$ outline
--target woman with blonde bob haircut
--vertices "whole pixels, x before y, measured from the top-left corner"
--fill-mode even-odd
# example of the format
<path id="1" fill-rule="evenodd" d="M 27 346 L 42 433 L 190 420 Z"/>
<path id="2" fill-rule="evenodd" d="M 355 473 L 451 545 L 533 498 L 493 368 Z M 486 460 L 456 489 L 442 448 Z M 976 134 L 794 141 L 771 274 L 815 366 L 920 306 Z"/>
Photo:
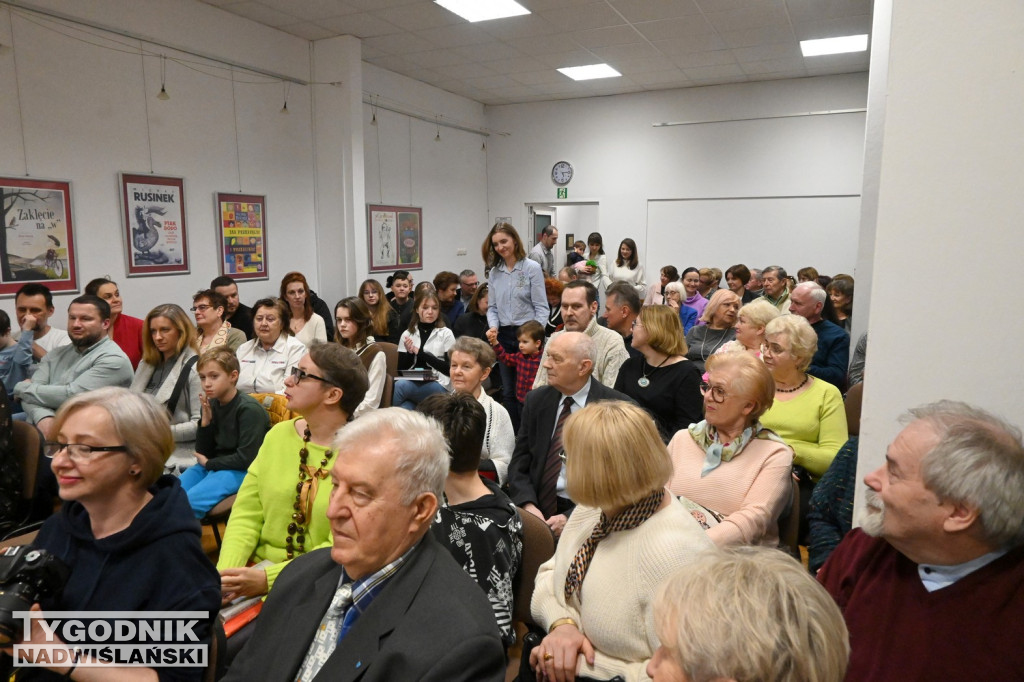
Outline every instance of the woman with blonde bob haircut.
<path id="1" fill-rule="evenodd" d="M 641 353 L 639 357 L 631 356 L 621 367 L 613 388 L 633 399 L 653 417 L 663 441 L 668 442 L 677 431 L 703 418 L 700 388 L 701 374 L 699 368 L 686 359 L 687 345 L 683 335 L 682 325 L 675 311 L 664 305 L 650 305 L 642 308 L 633 324 L 632 347 Z"/>
<path id="2" fill-rule="evenodd" d="M 689 564 L 712 545 L 697 522 L 664 487 L 671 473 L 671 462 L 651 418 L 638 406 L 619 401 L 594 402 L 568 418 L 562 430 L 568 495 L 577 504 L 560 537 L 554 556 L 538 569 L 531 608 L 535 621 L 550 633 L 530 653 L 530 665 L 547 680 L 573 680 L 577 677 L 641 679 L 658 643 L 650 595 L 663 580 Z"/>
<path id="3" fill-rule="evenodd" d="M 765 342 L 765 331 L 767 324 L 781 314 L 777 308 L 763 299 L 757 299 L 742 306 L 738 312 L 735 327 L 736 332 L 735 339 L 721 346 L 716 352 L 746 351 L 756 358 L 761 359 L 761 348 Z"/>
<path id="4" fill-rule="evenodd" d="M 75 395 L 58 410 L 54 425 L 55 440 L 46 443 L 45 447 L 64 507 L 45 522 L 32 546 L 48 551 L 72 568 L 61 593 L 40 600 L 43 611 L 201 611 L 210 615 L 198 621 L 195 634 L 208 644 L 210 627 L 219 605 L 219 578 L 202 549 L 200 527 L 176 478 L 160 475 L 174 446 L 166 410 L 149 396 L 115 386 Z M 46 666 L 65 678 L 84 679 L 83 668 L 99 662 L 84 656 L 73 665 L 63 663 Z M 156 669 L 136 670 L 134 679 L 157 679 Z M 59 638 L 35 643 L 62 646 Z M 100 673 L 97 678 L 114 679 L 113 673 Z M 54 679 L 55 675 L 40 675 L 39 679 Z"/>
<path id="5" fill-rule="evenodd" d="M 794 453 L 780 437 L 760 424 L 759 418 L 774 402 L 775 385 L 771 374 L 762 362 L 743 352 L 716 354 L 708 360 L 706 382 L 701 386 L 704 397 L 705 419 L 676 434 L 668 447 L 675 471 L 668 487 L 672 492 L 713 512 L 710 516 L 721 517 L 719 524 L 708 527 L 708 536 L 719 546 L 746 544 L 779 545 L 778 520 L 787 507 L 792 495 L 791 469 Z"/>
<path id="6" fill-rule="evenodd" d="M 840 610 L 825 590 L 794 559 L 774 549 L 746 547 L 706 552 L 687 568 L 668 579 L 658 591 L 654 609 L 657 635 L 662 643 L 646 671 L 653 682 L 703 682 L 749 680 L 761 682 L 841 682 L 845 677 L 849 656 L 848 632 Z"/>

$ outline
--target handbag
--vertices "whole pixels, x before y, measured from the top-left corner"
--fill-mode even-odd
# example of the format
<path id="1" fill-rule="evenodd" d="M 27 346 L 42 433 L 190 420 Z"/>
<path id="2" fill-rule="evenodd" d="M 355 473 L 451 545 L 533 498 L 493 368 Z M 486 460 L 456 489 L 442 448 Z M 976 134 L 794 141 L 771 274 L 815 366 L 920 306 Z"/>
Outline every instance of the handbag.
<path id="1" fill-rule="evenodd" d="M 198 360 L 199 356 L 195 354 L 185 362 L 169 397 L 165 404 L 167 411 L 173 420 L 174 407 L 179 399 L 189 378 L 189 373 Z"/>

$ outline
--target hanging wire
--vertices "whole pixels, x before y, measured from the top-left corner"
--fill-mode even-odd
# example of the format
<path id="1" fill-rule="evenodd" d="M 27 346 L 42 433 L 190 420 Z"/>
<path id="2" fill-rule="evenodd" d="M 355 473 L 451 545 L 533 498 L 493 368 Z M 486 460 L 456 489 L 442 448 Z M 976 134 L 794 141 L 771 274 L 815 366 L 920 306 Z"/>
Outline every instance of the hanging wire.
<path id="1" fill-rule="evenodd" d="M 11 28 L 11 39 L 12 57 L 15 79 L 19 126 L 22 144 L 24 168 L 25 167 L 25 176 L 30 176 L 23 113 L 23 106 L 20 88 L 20 79 L 17 62 L 17 54 L 14 24 L 10 6 L 8 6 L 9 21 Z"/>
<path id="2" fill-rule="evenodd" d="M 165 85 L 166 81 L 166 57 L 161 56 L 161 88 L 159 93 L 156 98 L 163 101 L 169 100 L 170 96 L 166 91 Z"/>
<path id="3" fill-rule="evenodd" d="M 436 131 L 437 129 L 436 135 L 434 139 L 435 142 L 440 142 L 441 139 L 440 134 L 440 116 L 436 116 L 436 127 L 437 125 Z"/>
<path id="4" fill-rule="evenodd" d="M 283 82 L 283 97 L 284 101 L 282 109 L 281 108 L 280 113 L 286 115 L 290 113 L 288 109 L 288 98 L 289 82 Z"/>
<path id="5" fill-rule="evenodd" d="M 151 129 L 148 105 L 148 85 L 146 77 L 145 60 L 145 55 L 140 42 L 139 47 L 139 54 L 142 74 L 143 94 L 143 99 L 145 111 L 147 145 L 148 149 L 150 165 L 150 174 L 154 173 Z"/>

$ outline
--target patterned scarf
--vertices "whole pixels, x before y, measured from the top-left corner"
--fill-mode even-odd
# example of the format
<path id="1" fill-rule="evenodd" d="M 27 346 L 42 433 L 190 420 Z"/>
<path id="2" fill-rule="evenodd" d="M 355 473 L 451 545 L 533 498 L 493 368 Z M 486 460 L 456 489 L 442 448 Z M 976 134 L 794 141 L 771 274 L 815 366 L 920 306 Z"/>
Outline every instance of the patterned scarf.
<path id="1" fill-rule="evenodd" d="M 202 350 L 212 349 L 211 348 L 224 345 L 227 343 L 227 338 L 228 332 L 232 327 L 230 323 L 226 321 L 224 321 L 219 329 L 213 336 L 207 347 Z M 203 337 L 203 329 L 199 330 L 198 340 L 200 347 L 202 347 Z"/>
<path id="2" fill-rule="evenodd" d="M 663 501 L 665 490 L 659 489 L 630 506 L 609 521 L 603 511 L 591 535 L 578 550 L 568 571 L 565 582 L 564 592 L 567 603 L 574 592 L 580 591 L 584 579 L 599 542 L 613 532 L 634 529 L 653 516 Z"/>
<path id="3" fill-rule="evenodd" d="M 690 425 L 688 430 L 697 445 L 704 449 L 706 454 L 704 464 L 700 474 L 702 478 L 715 469 L 723 462 L 727 462 L 742 452 L 748 443 L 755 438 L 775 441 L 786 445 L 786 442 L 777 435 L 757 422 L 743 430 L 739 437 L 730 443 L 724 444 L 720 442 L 717 429 L 704 421 Z"/>

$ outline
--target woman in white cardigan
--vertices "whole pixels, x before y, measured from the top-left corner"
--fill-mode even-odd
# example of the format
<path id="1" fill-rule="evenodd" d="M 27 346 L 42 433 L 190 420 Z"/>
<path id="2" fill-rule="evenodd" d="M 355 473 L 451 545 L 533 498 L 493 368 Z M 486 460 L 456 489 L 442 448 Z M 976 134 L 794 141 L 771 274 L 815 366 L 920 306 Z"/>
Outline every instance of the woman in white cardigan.
<path id="1" fill-rule="evenodd" d="M 359 357 L 367 372 L 368 382 L 368 389 L 363 400 L 356 408 L 352 416 L 354 418 L 379 407 L 386 382 L 386 355 L 371 334 L 373 320 L 368 306 L 360 297 L 348 297 L 338 302 L 335 307 L 335 320 L 336 328 L 335 341 L 345 347 L 352 349 Z"/>
<path id="2" fill-rule="evenodd" d="M 624 281 L 634 288 L 641 299 L 645 298 L 647 289 L 643 265 L 639 263 L 636 244 L 634 240 L 627 238 L 621 241 L 618 255 L 609 271 L 609 276 L 612 282 L 619 281 Z"/>
<path id="3" fill-rule="evenodd" d="M 659 644 L 655 628 L 652 595 L 663 580 L 686 566 L 712 545 L 698 522 L 665 487 L 672 473 L 671 459 L 650 417 L 641 407 L 621 401 L 599 401 L 582 408 L 566 420 L 563 431 L 566 490 L 576 505 L 561 534 L 554 556 L 538 569 L 531 606 L 533 619 L 549 633 L 530 654 L 530 666 L 548 680 L 584 678 L 607 679 L 620 675 L 629 682 L 648 679 L 644 670 Z"/>
<path id="4" fill-rule="evenodd" d="M 496 476 L 500 486 L 506 483 L 508 469 L 515 443 L 515 434 L 509 414 L 503 406 L 492 399 L 483 389 L 482 383 L 489 375 L 496 360 L 495 353 L 485 341 L 472 337 L 464 336 L 457 339 L 450 352 L 450 378 L 452 391 L 468 393 L 477 399 L 486 413 L 486 428 L 479 469 L 485 476 L 490 473 Z"/>
<path id="5" fill-rule="evenodd" d="M 165 465 L 176 472 L 194 464 L 195 441 L 200 412 L 200 381 L 194 367 L 197 356 L 197 335 L 189 317 L 182 308 L 173 304 L 162 304 L 150 311 L 143 323 L 143 357 L 135 373 L 131 386 L 132 391 L 152 395 L 156 401 L 167 406 L 171 419 L 171 429 L 175 442 L 175 449 Z M 185 378 L 178 382 L 184 372 Z M 173 397 L 177 387 L 178 396 Z"/>

